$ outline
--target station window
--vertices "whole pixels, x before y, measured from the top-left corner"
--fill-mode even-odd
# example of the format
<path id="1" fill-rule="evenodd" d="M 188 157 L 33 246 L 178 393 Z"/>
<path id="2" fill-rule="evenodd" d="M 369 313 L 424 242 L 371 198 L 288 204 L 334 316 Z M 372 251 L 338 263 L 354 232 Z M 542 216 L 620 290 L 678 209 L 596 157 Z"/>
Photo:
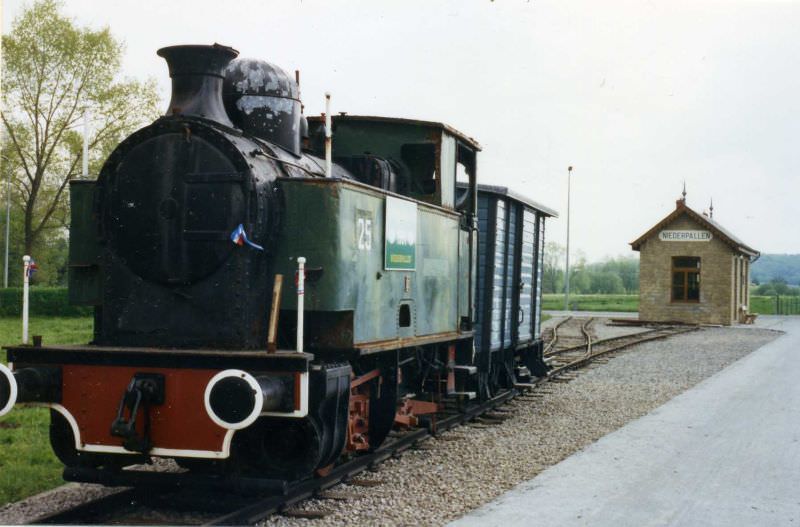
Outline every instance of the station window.
<path id="1" fill-rule="evenodd" d="M 672 294 L 671 299 L 675 302 L 698 302 L 700 289 L 700 267 L 701 263 L 699 257 L 693 257 L 681 256 L 672 258 Z"/>

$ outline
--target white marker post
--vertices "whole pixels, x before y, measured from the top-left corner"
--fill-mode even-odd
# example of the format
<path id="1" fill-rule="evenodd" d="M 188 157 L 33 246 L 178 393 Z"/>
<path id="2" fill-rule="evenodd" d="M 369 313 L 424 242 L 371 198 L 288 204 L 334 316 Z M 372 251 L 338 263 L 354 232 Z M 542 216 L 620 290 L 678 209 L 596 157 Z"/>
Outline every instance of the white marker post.
<path id="1" fill-rule="evenodd" d="M 304 269 L 306 258 L 304 257 L 298 257 L 297 294 L 298 294 L 297 303 L 297 342 L 296 346 L 298 354 L 303 352 L 304 312 L 304 280 L 305 282 Z"/>
<path id="2" fill-rule="evenodd" d="M 325 174 L 329 179 L 332 175 L 332 119 L 330 106 L 331 98 L 331 94 L 327 92 L 325 94 Z"/>
<path id="3" fill-rule="evenodd" d="M 27 345 L 28 341 L 29 311 L 29 269 L 31 258 L 28 254 L 23 257 L 23 296 L 22 319 L 22 343 Z"/>

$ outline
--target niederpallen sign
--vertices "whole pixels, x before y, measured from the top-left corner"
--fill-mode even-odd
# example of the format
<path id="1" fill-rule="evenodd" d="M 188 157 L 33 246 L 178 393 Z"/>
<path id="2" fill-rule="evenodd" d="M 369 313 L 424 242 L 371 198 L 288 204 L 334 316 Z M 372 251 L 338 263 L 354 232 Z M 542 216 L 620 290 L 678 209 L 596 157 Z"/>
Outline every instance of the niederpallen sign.
<path id="1" fill-rule="evenodd" d="M 708 242 L 713 238 L 713 234 L 709 231 L 701 230 L 664 230 L 659 233 L 659 240 L 664 241 L 691 242 Z"/>

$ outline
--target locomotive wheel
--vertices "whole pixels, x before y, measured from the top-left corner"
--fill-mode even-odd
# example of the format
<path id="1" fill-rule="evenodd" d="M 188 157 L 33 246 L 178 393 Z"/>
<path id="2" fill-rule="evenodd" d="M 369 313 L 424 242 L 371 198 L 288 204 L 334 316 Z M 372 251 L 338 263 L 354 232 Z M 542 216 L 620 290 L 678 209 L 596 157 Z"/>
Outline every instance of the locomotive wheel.
<path id="1" fill-rule="evenodd" d="M 102 467 L 112 470 L 116 470 L 128 465 L 146 461 L 146 456 L 122 454 L 118 455 L 102 454 L 78 451 L 75 447 L 75 439 L 72 429 L 64 416 L 55 410 L 51 410 L 51 418 L 49 431 L 51 446 L 56 456 L 66 467 L 87 467 L 91 468 Z"/>
<path id="2" fill-rule="evenodd" d="M 249 473 L 262 477 L 292 480 L 302 479 L 312 474 L 320 462 L 320 429 L 313 419 L 269 418 L 262 417 L 246 429 L 238 432 L 234 437 L 234 457 L 231 468 L 234 472 Z"/>

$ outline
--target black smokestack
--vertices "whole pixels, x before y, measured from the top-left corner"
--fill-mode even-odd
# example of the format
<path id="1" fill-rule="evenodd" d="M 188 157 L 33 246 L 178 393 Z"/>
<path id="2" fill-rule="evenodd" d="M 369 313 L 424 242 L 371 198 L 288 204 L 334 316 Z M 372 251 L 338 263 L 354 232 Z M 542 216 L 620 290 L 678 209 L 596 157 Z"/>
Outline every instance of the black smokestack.
<path id="1" fill-rule="evenodd" d="M 195 116 L 213 120 L 231 128 L 234 126 L 225 111 L 222 99 L 222 84 L 227 64 L 238 56 L 238 51 L 226 46 L 215 44 L 211 45 L 183 45 L 166 47 L 158 50 L 157 54 L 166 60 L 172 82 L 172 92 L 167 115 L 176 115 Z"/>

